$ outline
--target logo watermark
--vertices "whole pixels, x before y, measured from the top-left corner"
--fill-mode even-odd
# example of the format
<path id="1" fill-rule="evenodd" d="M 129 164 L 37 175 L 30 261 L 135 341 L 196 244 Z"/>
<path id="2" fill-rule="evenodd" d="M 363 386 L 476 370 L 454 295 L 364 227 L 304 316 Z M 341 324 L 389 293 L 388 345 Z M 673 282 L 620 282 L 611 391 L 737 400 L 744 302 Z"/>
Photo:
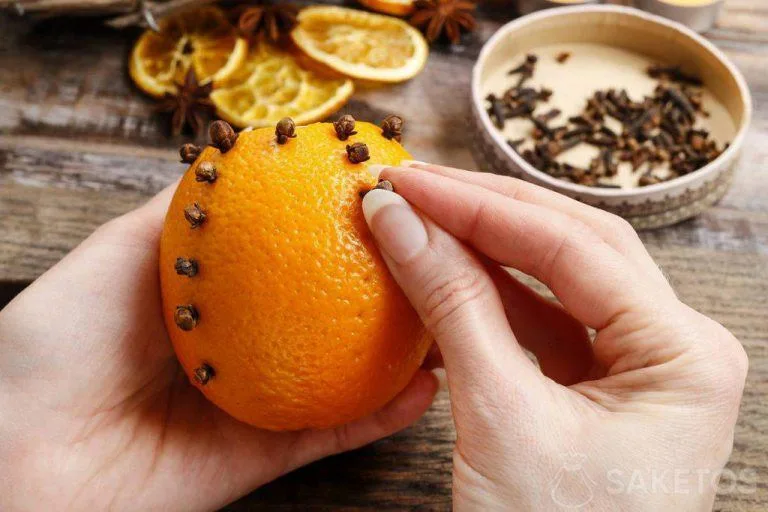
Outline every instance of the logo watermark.
<path id="1" fill-rule="evenodd" d="M 577 510 L 589 504 L 594 498 L 594 490 L 596 483 L 585 470 L 583 466 L 587 459 L 586 455 L 578 453 L 570 453 L 565 456 L 565 461 L 553 480 L 550 495 L 555 504 L 566 510 Z"/>
<path id="2" fill-rule="evenodd" d="M 753 469 L 748 468 L 735 471 L 727 468 L 722 470 L 677 468 L 673 469 L 638 469 L 616 468 L 591 473 L 587 468 L 588 457 L 584 454 L 576 453 L 569 453 L 562 456 L 563 462 L 550 484 L 550 495 L 553 502 L 562 510 L 581 510 L 594 500 L 596 494 L 615 496 L 636 494 L 643 495 L 678 495 L 701 494 L 712 492 L 720 494 L 754 494 L 758 486 L 758 473 Z"/>

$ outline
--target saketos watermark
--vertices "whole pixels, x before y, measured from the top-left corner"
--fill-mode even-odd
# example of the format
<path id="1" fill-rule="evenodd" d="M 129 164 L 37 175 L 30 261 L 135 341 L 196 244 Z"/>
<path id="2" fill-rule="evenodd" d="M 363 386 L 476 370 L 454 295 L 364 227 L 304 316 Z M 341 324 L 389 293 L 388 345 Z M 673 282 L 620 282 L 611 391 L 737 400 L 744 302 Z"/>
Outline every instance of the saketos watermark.
<path id="1" fill-rule="evenodd" d="M 720 494 L 752 494 L 756 492 L 760 476 L 754 469 L 748 468 L 738 470 L 724 469 L 720 470 L 680 468 L 648 469 L 611 468 L 598 472 L 588 469 L 588 456 L 578 453 L 563 454 L 563 463 L 550 484 L 550 496 L 554 504 L 562 510 L 580 510 L 593 501 L 598 494 L 611 496 L 632 495 L 692 495 L 713 492 Z"/>

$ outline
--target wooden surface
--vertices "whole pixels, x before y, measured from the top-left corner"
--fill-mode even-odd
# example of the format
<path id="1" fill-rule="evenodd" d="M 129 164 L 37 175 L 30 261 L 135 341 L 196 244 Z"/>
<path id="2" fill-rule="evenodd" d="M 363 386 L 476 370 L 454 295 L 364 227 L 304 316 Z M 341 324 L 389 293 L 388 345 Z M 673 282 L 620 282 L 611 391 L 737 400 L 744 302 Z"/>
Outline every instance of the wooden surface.
<path id="1" fill-rule="evenodd" d="M 56 19 L 36 23 L 0 14 L 0 302 L 48 269 L 98 225 L 142 203 L 183 171 L 175 150 L 183 139 L 168 139 L 166 122 L 152 115 L 152 102 L 132 87 L 126 73 L 126 56 L 137 32 L 106 29 L 95 20 Z M 721 203 L 693 221 L 641 235 L 686 302 L 729 327 L 745 345 L 751 359 L 751 368 L 729 469 L 758 481 L 753 493 L 725 492 L 718 497 L 717 510 L 768 510 L 768 206 L 768 4 L 760 0 L 728 0 L 718 27 L 706 35 L 730 56 L 747 77 L 757 108 L 734 186 Z M 408 431 L 356 452 L 325 460 L 286 476 L 230 506 L 229 510 L 404 509 L 450 509 L 451 452 L 454 435 L 447 396 L 443 391 L 426 417 Z M 483 41 L 513 15 L 508 9 L 484 9 L 478 31 L 461 48 L 435 48 L 424 74 L 404 85 L 359 91 L 345 110 L 362 119 L 380 119 L 394 107 L 410 121 L 405 142 L 417 158 L 469 168 L 473 166 L 463 132 L 469 109 L 469 72 Z"/>

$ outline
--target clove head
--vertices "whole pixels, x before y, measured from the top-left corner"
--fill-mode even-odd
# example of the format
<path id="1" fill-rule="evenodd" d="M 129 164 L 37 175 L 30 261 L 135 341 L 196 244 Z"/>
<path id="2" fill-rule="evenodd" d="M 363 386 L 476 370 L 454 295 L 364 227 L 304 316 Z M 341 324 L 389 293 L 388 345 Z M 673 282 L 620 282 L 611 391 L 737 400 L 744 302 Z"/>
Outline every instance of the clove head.
<path id="1" fill-rule="evenodd" d="M 345 141 L 351 136 L 357 134 L 355 130 L 355 120 L 353 116 L 349 115 L 344 115 L 333 124 L 336 133 L 339 140 Z"/>
<path id="2" fill-rule="evenodd" d="M 176 259 L 175 270 L 177 274 L 189 277 L 194 277 L 198 272 L 198 265 L 196 261 L 197 260 L 180 257 Z"/>
<path id="3" fill-rule="evenodd" d="M 238 135 L 228 122 L 220 120 L 212 122 L 209 128 L 209 134 L 211 141 L 211 145 L 219 149 L 221 153 L 225 153 L 232 149 L 237 141 Z"/>
<path id="4" fill-rule="evenodd" d="M 367 145 L 359 142 L 346 146 L 347 155 L 350 162 L 354 164 L 358 164 L 366 161 L 370 159 L 369 151 Z"/>
<path id="5" fill-rule="evenodd" d="M 392 183 L 388 180 L 382 180 L 378 182 L 378 183 L 374 188 L 374 189 L 385 190 L 392 192 L 394 192 L 394 188 Z"/>
<path id="6" fill-rule="evenodd" d="M 382 135 L 389 140 L 396 140 L 397 142 L 401 142 L 404 120 L 400 116 L 394 115 L 388 115 L 383 121 L 381 126 L 382 128 Z"/>
<path id="7" fill-rule="evenodd" d="M 217 171 L 216 167 L 212 162 L 208 161 L 204 161 L 199 164 L 195 170 L 196 181 L 200 182 L 204 182 L 213 183 L 217 178 Z"/>
<path id="8" fill-rule="evenodd" d="M 184 210 L 184 214 L 185 218 L 189 223 L 192 229 L 200 227 L 205 221 L 207 217 L 205 213 L 196 201 L 193 205 L 187 206 Z"/>
<path id="9" fill-rule="evenodd" d="M 174 315 L 174 322 L 182 331 L 190 331 L 196 327 L 199 317 L 197 310 L 193 305 L 189 304 L 187 305 L 181 305 L 177 306 Z"/>
<path id="10" fill-rule="evenodd" d="M 181 162 L 184 163 L 190 164 L 194 163 L 202 151 L 202 149 L 198 146 L 190 143 L 186 143 L 181 146 L 179 152 L 181 158 Z"/>
<path id="11" fill-rule="evenodd" d="M 287 117 L 282 119 L 277 123 L 275 133 L 277 140 L 280 145 L 287 143 L 288 139 L 296 137 L 296 126 L 294 121 L 291 118 Z"/>
<path id="12" fill-rule="evenodd" d="M 206 385 L 215 375 L 215 370 L 208 363 L 204 363 L 199 367 L 195 368 L 193 372 L 193 377 L 196 382 L 201 385 Z"/>

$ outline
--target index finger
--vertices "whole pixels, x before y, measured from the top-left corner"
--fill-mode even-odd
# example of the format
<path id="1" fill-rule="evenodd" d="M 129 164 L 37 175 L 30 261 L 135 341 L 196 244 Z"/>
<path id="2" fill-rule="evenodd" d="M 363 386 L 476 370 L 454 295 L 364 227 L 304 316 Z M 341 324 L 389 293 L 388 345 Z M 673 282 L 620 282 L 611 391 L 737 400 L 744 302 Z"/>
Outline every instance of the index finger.
<path id="1" fill-rule="evenodd" d="M 445 176 L 463 182 L 474 184 L 520 201 L 538 205 L 555 210 L 582 221 L 596 231 L 606 243 L 628 258 L 632 263 L 636 263 L 647 271 L 649 277 L 658 281 L 660 286 L 669 286 L 666 278 L 648 253 L 637 234 L 628 223 L 617 216 L 553 191 L 516 178 L 489 173 L 481 173 L 414 161 L 401 164 L 413 168 Z"/>
<path id="2" fill-rule="evenodd" d="M 547 285 L 571 314 L 585 324 L 598 330 L 604 328 L 625 313 L 638 309 L 658 310 L 662 298 L 674 297 L 670 289 L 666 289 L 647 279 L 647 274 L 606 242 L 588 224 L 556 210 L 516 200 L 479 186 L 461 182 L 438 174 L 418 172 L 405 168 L 387 168 L 381 175 L 393 183 L 397 192 L 450 233 L 502 265 L 510 266 L 535 277 Z"/>

